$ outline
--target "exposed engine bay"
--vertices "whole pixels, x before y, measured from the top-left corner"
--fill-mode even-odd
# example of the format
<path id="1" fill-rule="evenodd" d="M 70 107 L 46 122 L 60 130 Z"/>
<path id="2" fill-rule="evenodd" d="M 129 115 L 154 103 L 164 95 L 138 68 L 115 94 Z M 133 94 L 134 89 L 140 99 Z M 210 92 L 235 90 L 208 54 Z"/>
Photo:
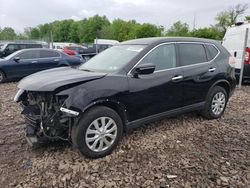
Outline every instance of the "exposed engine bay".
<path id="1" fill-rule="evenodd" d="M 66 141 L 70 141 L 71 128 L 73 124 L 74 120 L 74 114 L 70 115 L 69 113 L 65 113 L 66 109 L 62 107 L 67 96 L 57 96 L 50 92 L 31 92 L 23 91 L 20 98 L 20 102 L 23 109 L 22 113 L 27 121 L 26 133 L 26 137 L 28 142 L 31 146 L 35 146 L 35 145 L 44 143 L 48 141 L 62 140 Z"/>

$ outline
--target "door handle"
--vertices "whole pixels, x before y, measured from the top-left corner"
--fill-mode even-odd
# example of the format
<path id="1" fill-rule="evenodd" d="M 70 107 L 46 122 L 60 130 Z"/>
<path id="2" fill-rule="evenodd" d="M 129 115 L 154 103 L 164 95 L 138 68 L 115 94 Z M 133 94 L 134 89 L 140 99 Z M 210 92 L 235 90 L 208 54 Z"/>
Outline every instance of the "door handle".
<path id="1" fill-rule="evenodd" d="M 208 71 L 211 72 L 213 72 L 217 69 L 213 67 L 211 69 L 210 67 Z"/>
<path id="2" fill-rule="evenodd" d="M 33 61 L 30 63 L 37 63 L 39 61 Z"/>
<path id="3" fill-rule="evenodd" d="M 56 62 L 57 62 L 60 60 L 58 59 L 53 60 Z"/>
<path id="4" fill-rule="evenodd" d="M 184 78 L 182 77 L 184 76 L 180 75 L 178 76 L 174 76 L 172 79 L 172 81 L 176 81 Z"/>

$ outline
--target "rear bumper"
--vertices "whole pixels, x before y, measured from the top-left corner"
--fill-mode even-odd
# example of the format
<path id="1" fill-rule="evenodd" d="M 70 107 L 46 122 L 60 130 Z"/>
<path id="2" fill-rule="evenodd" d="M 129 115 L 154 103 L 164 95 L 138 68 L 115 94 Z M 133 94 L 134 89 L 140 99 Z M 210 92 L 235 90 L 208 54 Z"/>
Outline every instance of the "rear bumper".
<path id="1" fill-rule="evenodd" d="M 244 65 L 244 67 L 243 78 L 248 79 L 250 79 L 250 64 L 246 65 Z M 242 69 L 235 69 L 235 74 L 238 79 L 240 76 L 240 70 Z"/>

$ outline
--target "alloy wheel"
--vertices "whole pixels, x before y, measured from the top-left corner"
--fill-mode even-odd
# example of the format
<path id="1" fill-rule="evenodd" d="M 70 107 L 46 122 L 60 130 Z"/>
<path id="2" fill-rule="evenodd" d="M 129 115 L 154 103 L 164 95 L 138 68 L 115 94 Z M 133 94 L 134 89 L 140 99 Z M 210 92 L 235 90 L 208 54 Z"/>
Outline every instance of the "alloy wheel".
<path id="1" fill-rule="evenodd" d="M 219 92 L 215 94 L 212 100 L 212 112 L 216 115 L 220 115 L 223 111 L 225 107 L 226 101 L 226 97 L 224 93 L 220 92 Z"/>
<path id="2" fill-rule="evenodd" d="M 101 117 L 99 118 L 98 118 L 91 123 L 87 129 L 86 133 L 85 138 L 86 143 L 89 149 L 95 152 L 101 152 L 106 150 L 111 147 L 115 140 L 117 136 L 117 125 L 113 119 L 109 117 Z"/>

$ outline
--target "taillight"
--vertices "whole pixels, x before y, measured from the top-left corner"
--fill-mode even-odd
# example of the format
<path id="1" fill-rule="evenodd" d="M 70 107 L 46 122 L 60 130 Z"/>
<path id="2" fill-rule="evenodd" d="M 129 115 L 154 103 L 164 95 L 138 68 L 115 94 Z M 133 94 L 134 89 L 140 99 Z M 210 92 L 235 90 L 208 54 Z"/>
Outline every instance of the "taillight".
<path id="1" fill-rule="evenodd" d="M 250 48 L 248 47 L 247 46 L 245 53 L 245 61 L 244 59 L 245 64 L 250 64 Z"/>
<path id="2" fill-rule="evenodd" d="M 236 62 L 234 57 L 230 56 L 229 58 L 229 62 L 228 62 L 231 67 L 235 67 Z"/>

